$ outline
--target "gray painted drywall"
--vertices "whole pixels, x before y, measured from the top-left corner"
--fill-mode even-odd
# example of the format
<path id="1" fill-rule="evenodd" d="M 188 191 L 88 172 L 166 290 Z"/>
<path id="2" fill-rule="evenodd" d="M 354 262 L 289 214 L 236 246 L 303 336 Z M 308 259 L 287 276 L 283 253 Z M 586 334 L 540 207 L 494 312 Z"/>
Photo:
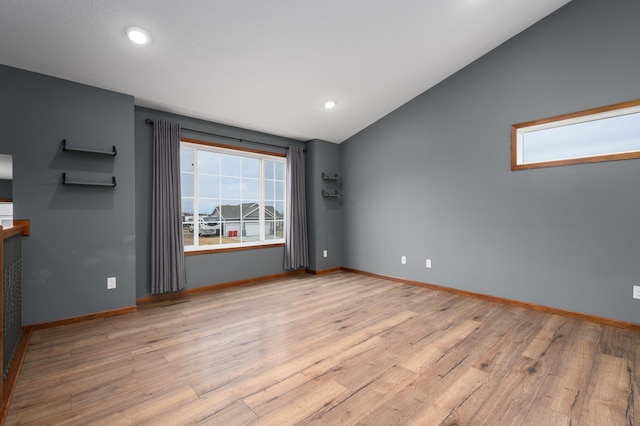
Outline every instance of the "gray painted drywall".
<path id="1" fill-rule="evenodd" d="M 342 181 L 331 181 L 322 179 L 323 172 L 329 175 L 342 174 L 340 166 L 340 146 L 335 144 L 320 140 L 311 140 L 306 143 L 306 190 L 309 248 L 309 270 L 320 272 L 341 266 L 341 198 L 328 198 L 322 196 L 322 190 L 332 193 L 336 190 L 341 191 Z M 323 257 L 323 250 L 327 250 L 327 258 Z"/>
<path id="2" fill-rule="evenodd" d="M 640 98 L 640 24 L 640 2 L 631 0 L 576 0 L 340 145 L 344 178 L 342 264 L 346 267 L 636 323 L 640 323 L 640 300 L 632 300 L 632 284 L 640 285 L 640 159 L 510 172 L 510 128 L 512 124 Z M 425 258 L 432 258 L 433 269 L 425 269 Z M 401 265 L 400 256 L 407 255 L 407 265 Z"/>
<path id="3" fill-rule="evenodd" d="M 27 325 L 134 306 L 135 296 L 134 126 L 133 97 L 0 65 L 0 118 L 2 127 L 0 152 L 13 155 L 13 186 L 14 218 L 31 219 L 31 236 L 23 238 L 23 324 Z M 101 180 L 115 174 L 118 184 L 116 188 L 76 187 L 63 186 L 60 179 L 64 171 L 74 177 Z M 118 154 L 115 158 L 61 151 L 61 141 L 66 138 L 74 146 L 102 149 L 117 145 Z M 106 289 L 106 277 L 117 277 L 117 289 Z"/>
<path id="4" fill-rule="evenodd" d="M 138 242 L 136 256 L 138 265 L 137 272 L 137 297 L 150 296 L 150 253 L 151 177 L 152 126 L 145 124 L 145 120 L 158 118 L 178 122 L 184 128 L 225 135 L 230 137 L 250 140 L 285 147 L 295 144 L 303 146 L 302 142 L 257 132 L 145 108 L 135 108 L 136 172 L 136 235 Z M 185 257 L 186 287 L 190 289 L 283 273 L 284 247 L 275 247 L 250 250 L 198 255 Z M 272 148 L 183 130 L 182 135 L 190 138 L 282 154 L 286 152 L 286 149 Z"/>
<path id="5" fill-rule="evenodd" d="M 12 197 L 12 180 L 4 179 L 0 179 L 0 199 L 11 199 Z"/>

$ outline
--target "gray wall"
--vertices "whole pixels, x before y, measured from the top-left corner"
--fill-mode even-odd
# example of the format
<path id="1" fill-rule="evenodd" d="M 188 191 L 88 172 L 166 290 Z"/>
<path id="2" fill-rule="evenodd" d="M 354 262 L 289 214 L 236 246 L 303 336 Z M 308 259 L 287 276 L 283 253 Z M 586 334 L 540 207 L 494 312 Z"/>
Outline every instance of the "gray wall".
<path id="1" fill-rule="evenodd" d="M 640 285 L 640 159 L 510 172 L 510 124 L 640 98 L 640 24 L 640 2 L 633 0 L 576 0 L 360 133 L 341 145 L 344 178 L 342 266 L 632 322 L 640 324 L 640 301 L 632 299 L 632 284 Z M 425 258 L 432 258 L 433 269 L 425 269 Z M 407 255 L 407 265 L 401 265 L 400 256 Z"/>
<path id="2" fill-rule="evenodd" d="M 339 146 L 320 141 L 307 142 L 307 167 L 311 269 L 320 271 L 341 266 L 640 323 L 640 302 L 631 299 L 631 285 L 640 283 L 640 174 L 639 159 L 513 172 L 509 170 L 510 124 L 639 98 L 640 31 L 635 18 L 640 15 L 640 3 L 632 0 L 574 0 L 565 7 Z M 11 68 L 0 65 L 0 153 L 14 155 L 14 217 L 32 220 L 32 235 L 24 240 L 23 323 L 32 324 L 133 306 L 137 297 L 149 295 L 149 245 L 151 129 L 143 119 L 159 117 L 177 121 L 187 127 L 286 146 L 296 141 L 133 106 L 132 97 Z M 283 248 L 274 248 L 186 257 L 188 288 L 194 288 L 282 272 Z M 116 175 L 119 184 L 115 189 L 61 186 L 61 173 L 65 171 L 89 178 Z M 59 152 L 62 138 L 83 146 L 101 148 L 118 145 L 116 159 Z M 322 199 L 319 191 L 328 184 L 319 178 L 321 171 L 343 174 L 343 200 Z M 118 289 L 106 291 L 106 277 L 117 276 Z M 424 268 L 425 257 L 433 259 L 433 269 Z M 402 254 L 408 257 L 408 265 L 399 264 Z M 321 258 L 325 248 L 330 257 Z"/>
<path id="3" fill-rule="evenodd" d="M 0 65 L 0 111 L 1 133 L 0 152 L 13 155 L 13 197 L 15 218 L 31 220 L 31 236 L 23 238 L 23 324 L 26 325 L 135 306 L 135 271 L 134 148 L 133 101 L 132 97 Z M 117 188 L 73 187 L 61 185 L 61 174 L 66 171 L 79 178 L 98 179 L 115 175 L 118 181 Z M 99 149 L 117 146 L 118 154 L 115 158 L 61 152 L 61 141 L 66 138 L 73 145 Z M 106 277 L 117 277 L 117 289 L 106 290 Z"/>
<path id="4" fill-rule="evenodd" d="M 136 252 L 137 264 L 137 297 L 150 296 L 150 254 L 151 176 L 152 126 L 145 124 L 145 119 L 165 119 L 180 123 L 182 127 L 237 138 L 272 144 L 284 147 L 294 144 L 304 146 L 302 142 L 289 139 L 172 114 L 144 108 L 135 108 L 136 174 L 136 235 L 139 242 Z M 185 261 L 187 288 L 197 288 L 280 273 L 284 272 L 283 268 L 284 252 L 283 247 L 275 247 L 222 253 L 206 254 L 185 257 Z M 241 143 L 231 140 L 183 130 L 182 135 L 190 138 L 220 143 L 282 154 L 287 150 L 246 143 Z"/>
<path id="5" fill-rule="evenodd" d="M 321 176 L 323 172 L 329 175 L 342 174 L 340 163 L 340 146 L 335 144 L 320 140 L 313 140 L 306 143 L 307 150 L 305 170 L 306 174 L 306 195 L 308 219 L 309 252 L 310 270 L 319 272 L 341 266 L 341 208 L 342 200 L 338 198 L 327 198 L 322 196 L 322 189 L 332 193 L 336 190 L 342 191 L 342 182 L 322 180 Z M 327 258 L 323 257 L 323 250 L 327 250 Z"/>

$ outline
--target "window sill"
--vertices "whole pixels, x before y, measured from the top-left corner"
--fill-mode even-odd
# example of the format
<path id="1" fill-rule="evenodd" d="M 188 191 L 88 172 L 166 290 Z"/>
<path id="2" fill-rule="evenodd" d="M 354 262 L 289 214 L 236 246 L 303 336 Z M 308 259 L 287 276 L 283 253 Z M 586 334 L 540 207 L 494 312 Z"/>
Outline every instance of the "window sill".
<path id="1" fill-rule="evenodd" d="M 226 252 L 243 251 L 259 249 L 279 247 L 284 247 L 285 243 L 276 243 L 272 244 L 265 244 L 246 246 L 222 248 L 208 249 L 198 249 L 194 250 L 184 251 L 184 256 L 191 256 L 207 254 L 221 253 Z"/>

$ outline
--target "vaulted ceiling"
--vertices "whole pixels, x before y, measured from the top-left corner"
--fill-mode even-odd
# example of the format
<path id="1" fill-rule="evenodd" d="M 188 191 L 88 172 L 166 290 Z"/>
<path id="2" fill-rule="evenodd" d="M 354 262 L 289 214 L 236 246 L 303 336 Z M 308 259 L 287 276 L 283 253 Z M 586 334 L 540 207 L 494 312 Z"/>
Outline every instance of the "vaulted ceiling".
<path id="1" fill-rule="evenodd" d="M 565 4 L 570 0 L 234 0 L 55 0 L 5 0 L 0 3 L 0 63 L 19 68 L 132 95 L 138 105 L 301 140 L 316 138 L 338 143 L 343 141 L 470 63 Z M 132 44 L 126 37 L 126 29 L 132 26 L 143 28 L 150 36 L 150 43 L 144 46 Z M 327 109 L 323 106 L 328 99 L 336 102 L 335 108 Z"/>

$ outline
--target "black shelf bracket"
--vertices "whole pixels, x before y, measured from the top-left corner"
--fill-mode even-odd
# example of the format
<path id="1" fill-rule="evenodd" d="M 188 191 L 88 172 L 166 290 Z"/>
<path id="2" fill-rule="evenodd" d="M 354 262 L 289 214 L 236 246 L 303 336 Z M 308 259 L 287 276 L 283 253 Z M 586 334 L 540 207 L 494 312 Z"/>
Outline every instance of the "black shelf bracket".
<path id="1" fill-rule="evenodd" d="M 339 198 L 343 196 L 340 192 L 336 190 L 332 193 L 329 192 L 323 189 L 322 191 L 322 195 L 323 197 L 332 198 Z"/>
<path id="2" fill-rule="evenodd" d="M 62 184 L 65 185 L 91 186 L 102 187 L 116 187 L 116 177 L 114 176 L 111 177 L 111 183 L 103 182 L 97 182 L 79 181 L 67 180 L 66 173 L 62 173 Z"/>
<path id="3" fill-rule="evenodd" d="M 62 144 L 62 151 L 78 152 L 96 154 L 103 155 L 107 155 L 115 157 L 117 154 L 116 145 L 112 146 L 112 151 L 105 150 L 91 149 L 87 148 L 73 147 L 67 145 L 66 139 L 63 139 Z"/>

